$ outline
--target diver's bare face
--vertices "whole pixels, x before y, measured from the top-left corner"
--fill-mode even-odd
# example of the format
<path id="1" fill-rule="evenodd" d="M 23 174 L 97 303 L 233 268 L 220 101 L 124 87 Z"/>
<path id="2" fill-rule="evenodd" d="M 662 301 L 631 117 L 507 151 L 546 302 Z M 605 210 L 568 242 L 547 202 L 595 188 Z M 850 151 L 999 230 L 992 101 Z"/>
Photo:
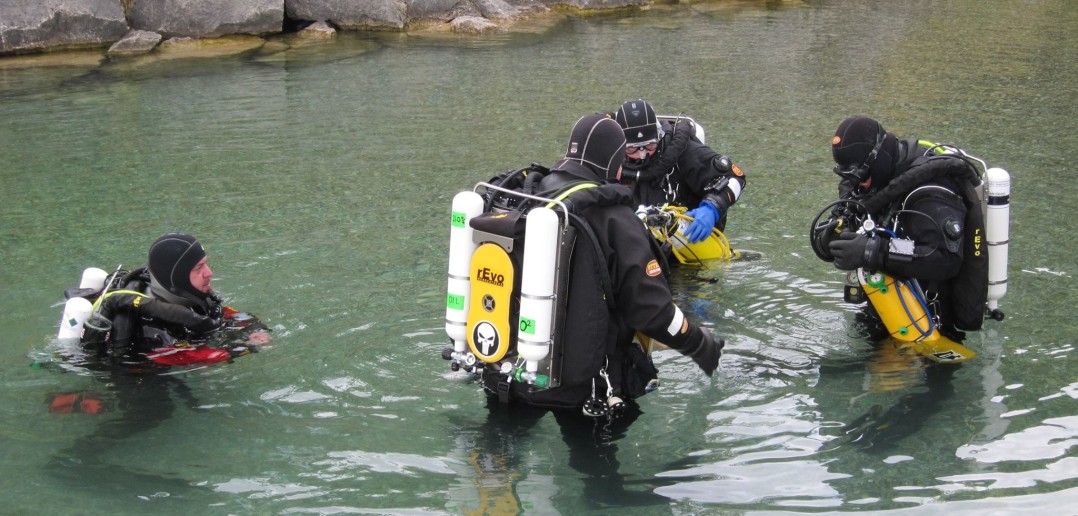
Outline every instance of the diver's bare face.
<path id="1" fill-rule="evenodd" d="M 204 293 L 209 293 L 210 289 L 210 285 L 213 273 L 207 263 L 208 257 L 203 257 L 192 270 L 189 277 L 190 284 L 198 291 Z"/>

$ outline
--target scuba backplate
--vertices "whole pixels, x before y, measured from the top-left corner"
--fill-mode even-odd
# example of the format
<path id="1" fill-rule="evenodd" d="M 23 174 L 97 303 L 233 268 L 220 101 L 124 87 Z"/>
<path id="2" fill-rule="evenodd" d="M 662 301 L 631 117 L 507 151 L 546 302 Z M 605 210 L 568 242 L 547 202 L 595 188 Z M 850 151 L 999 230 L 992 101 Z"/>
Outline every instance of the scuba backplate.
<path id="1" fill-rule="evenodd" d="M 597 236 L 584 216 L 592 207 L 627 202 L 629 192 L 617 185 L 575 180 L 534 165 L 498 177 L 454 198 L 451 226 L 446 328 L 453 345 L 442 353 L 454 371 L 463 370 L 479 375 L 485 391 L 502 402 L 514 401 L 533 406 L 563 409 L 583 409 L 586 415 L 602 415 L 619 410 L 624 400 L 641 396 L 657 372 L 643 348 L 624 349 L 618 345 L 619 331 L 612 316 L 614 295 L 608 265 Z"/>
<path id="2" fill-rule="evenodd" d="M 454 345 L 448 357 L 454 370 L 463 369 L 470 372 L 496 372 L 539 389 L 558 387 L 560 379 L 560 322 L 564 317 L 564 302 L 567 290 L 568 262 L 575 239 L 575 229 L 566 223 L 570 209 L 559 200 L 548 199 L 486 183 L 479 183 L 474 191 L 461 192 L 454 198 L 451 228 L 446 330 Z M 479 194 L 479 190 L 486 192 L 486 200 Z"/>

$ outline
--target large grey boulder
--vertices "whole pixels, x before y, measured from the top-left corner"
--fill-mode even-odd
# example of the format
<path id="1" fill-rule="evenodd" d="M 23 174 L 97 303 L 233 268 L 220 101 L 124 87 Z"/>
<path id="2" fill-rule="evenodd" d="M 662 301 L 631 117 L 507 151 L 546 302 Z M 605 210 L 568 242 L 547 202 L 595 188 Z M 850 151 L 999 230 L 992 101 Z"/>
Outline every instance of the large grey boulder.
<path id="1" fill-rule="evenodd" d="M 470 0 L 455 1 L 451 0 L 405 0 L 407 21 L 411 23 L 422 21 L 439 21 L 446 22 L 460 15 L 478 13 L 473 7 Z"/>
<path id="2" fill-rule="evenodd" d="M 288 18 L 298 20 L 325 21 L 343 29 L 386 28 L 402 29 L 406 21 L 407 3 L 401 0 L 285 0 L 285 12 Z"/>
<path id="3" fill-rule="evenodd" d="M 513 5 L 504 0 L 471 0 L 482 16 L 491 20 L 510 19 L 515 19 L 525 14 L 525 13 L 543 9 L 533 1 L 517 2 L 517 5 Z"/>
<path id="4" fill-rule="evenodd" d="M 0 0 L 0 54 L 40 50 L 55 47 L 73 47 L 103 45 L 119 40 L 129 30 L 119 0 Z"/>
<path id="5" fill-rule="evenodd" d="M 653 0 L 541 0 L 544 4 L 552 6 L 557 5 L 562 5 L 585 10 L 597 10 L 650 5 Z"/>
<path id="6" fill-rule="evenodd" d="M 343 29 L 404 29 L 407 24 L 439 22 L 447 23 L 457 18 L 480 17 L 492 20 L 504 20 L 517 19 L 529 13 L 547 9 L 540 0 L 285 0 L 286 15 L 289 19 L 327 22 Z M 646 0 L 573 0 L 603 2 L 613 1 L 638 3 Z M 477 20 L 470 21 L 482 23 Z"/>
<path id="7" fill-rule="evenodd" d="M 133 0 L 128 10 L 128 20 L 132 28 L 155 32 L 167 37 L 182 37 L 209 38 L 235 34 L 259 35 L 283 31 L 284 9 L 282 0 Z"/>
<path id="8" fill-rule="evenodd" d="M 420 30 L 443 27 L 462 33 L 479 33 L 504 30 L 532 14 L 549 11 L 549 7 L 564 6 L 584 10 L 599 10 L 648 5 L 654 0 L 0 0 L 0 54 L 40 51 L 61 47 L 102 46 L 120 41 L 130 29 L 155 33 L 164 38 L 217 38 L 233 35 L 260 35 L 280 33 L 284 30 L 284 19 L 326 23 L 328 29 L 337 28 L 348 30 L 380 29 L 403 30 L 413 28 Z M 150 34 L 135 33 L 109 53 L 142 52 L 156 44 Z"/>

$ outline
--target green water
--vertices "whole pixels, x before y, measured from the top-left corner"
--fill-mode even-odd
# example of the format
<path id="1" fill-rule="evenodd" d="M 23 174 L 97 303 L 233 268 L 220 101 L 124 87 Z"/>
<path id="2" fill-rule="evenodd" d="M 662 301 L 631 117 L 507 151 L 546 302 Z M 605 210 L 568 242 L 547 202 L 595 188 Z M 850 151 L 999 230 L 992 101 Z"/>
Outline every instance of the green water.
<path id="1" fill-rule="evenodd" d="M 0 292 L 0 489 L 5 513 L 295 514 L 300 513 L 449 514 L 474 512 L 665 514 L 891 511 L 965 513 L 1038 511 L 1055 515 L 1078 503 L 1078 367 L 1072 363 L 1078 326 L 1068 312 L 1076 303 L 1074 245 L 1068 220 L 1077 193 L 1070 168 L 1077 158 L 1078 11 L 1066 0 L 956 2 L 724 2 L 657 8 L 638 14 L 567 19 L 543 34 L 435 38 L 357 33 L 281 54 L 264 49 L 239 56 L 93 67 L 13 67 L 0 60 Z M 734 247 L 761 252 L 760 260 L 674 273 L 678 304 L 728 340 L 719 373 L 709 382 L 687 359 L 668 351 L 656 353 L 663 388 L 641 400 L 643 415 L 623 429 L 562 426 L 550 415 L 527 424 L 487 411 L 478 387 L 451 373 L 442 358 L 448 210 L 453 194 L 510 167 L 554 162 L 576 117 L 643 95 L 664 113 L 686 112 L 706 126 L 709 143 L 748 171 L 749 184 L 726 229 Z M 893 358 L 862 336 L 841 296 L 842 275 L 814 257 L 804 237 L 811 219 L 835 194 L 828 142 L 837 123 L 851 113 L 877 116 L 891 132 L 960 145 L 1012 173 L 1010 281 L 1002 306 L 1008 317 L 966 340 L 980 355 L 947 378 L 933 378 L 908 360 Z M 265 351 L 227 364 L 135 380 L 72 367 L 59 360 L 52 342 L 66 287 L 77 285 L 83 267 L 139 267 L 153 238 L 172 230 L 190 231 L 206 243 L 217 288 L 230 304 L 258 314 L 275 332 Z M 88 392 L 104 401 L 103 414 L 49 414 L 47 401 L 60 392 Z"/>

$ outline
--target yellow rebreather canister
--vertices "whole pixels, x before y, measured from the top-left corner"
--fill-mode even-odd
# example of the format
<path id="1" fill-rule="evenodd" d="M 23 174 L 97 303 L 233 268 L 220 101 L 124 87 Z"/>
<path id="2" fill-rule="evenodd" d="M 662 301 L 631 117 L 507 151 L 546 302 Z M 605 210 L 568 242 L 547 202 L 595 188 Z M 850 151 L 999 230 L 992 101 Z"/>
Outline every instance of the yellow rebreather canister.
<path id="1" fill-rule="evenodd" d="M 930 317 L 925 311 L 921 303 L 908 286 L 895 280 L 892 276 L 878 272 L 869 274 L 858 270 L 858 279 L 891 336 L 899 341 L 912 342 L 923 338 L 928 339 L 938 338 L 938 333 L 933 327 Z"/>
<path id="2" fill-rule="evenodd" d="M 478 359 L 488 363 L 497 363 L 510 351 L 513 336 L 510 325 L 512 294 L 515 277 L 513 264 L 507 252 L 497 244 L 483 243 L 476 250 L 472 257 L 471 264 L 469 308 L 467 318 L 467 337 L 470 350 Z"/>
<path id="3" fill-rule="evenodd" d="M 881 273 L 866 274 L 863 270 L 857 270 L 857 277 L 877 313 L 893 339 L 899 342 L 909 343 L 918 354 L 938 363 L 953 364 L 964 362 L 977 355 L 972 350 L 940 334 L 923 305 L 908 285 L 888 275 Z"/>

